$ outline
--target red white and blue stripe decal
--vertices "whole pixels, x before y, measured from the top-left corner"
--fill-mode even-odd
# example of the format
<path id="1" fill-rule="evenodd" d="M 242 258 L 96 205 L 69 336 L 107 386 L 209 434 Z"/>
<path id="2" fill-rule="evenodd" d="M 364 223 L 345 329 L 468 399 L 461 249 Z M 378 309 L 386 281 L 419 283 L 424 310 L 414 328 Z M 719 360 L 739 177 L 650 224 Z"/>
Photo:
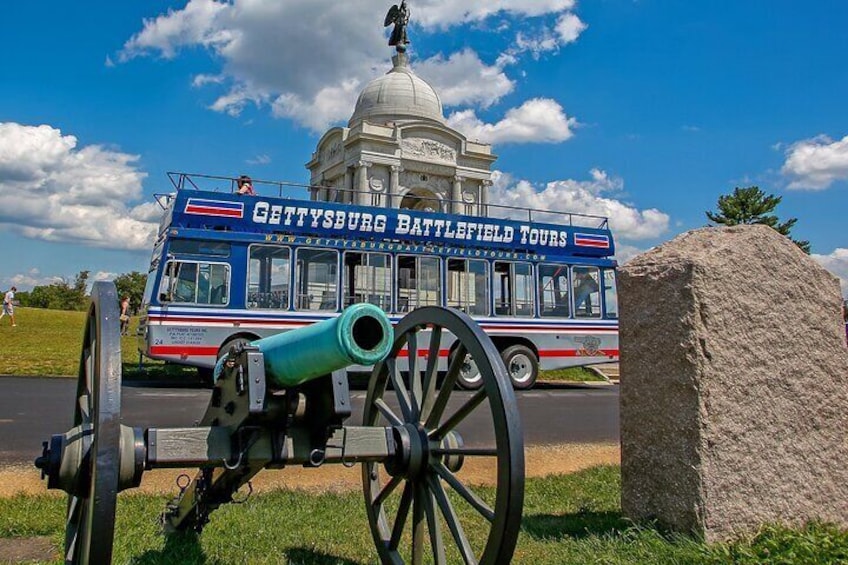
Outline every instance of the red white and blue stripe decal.
<path id="1" fill-rule="evenodd" d="M 244 214 L 244 204 L 240 202 L 235 202 L 194 198 L 189 198 L 186 204 L 185 213 L 187 214 L 235 218 L 242 219 Z"/>
<path id="2" fill-rule="evenodd" d="M 574 233 L 574 239 L 575 245 L 584 247 L 603 248 L 610 248 L 610 241 L 608 235 L 592 234 Z"/>

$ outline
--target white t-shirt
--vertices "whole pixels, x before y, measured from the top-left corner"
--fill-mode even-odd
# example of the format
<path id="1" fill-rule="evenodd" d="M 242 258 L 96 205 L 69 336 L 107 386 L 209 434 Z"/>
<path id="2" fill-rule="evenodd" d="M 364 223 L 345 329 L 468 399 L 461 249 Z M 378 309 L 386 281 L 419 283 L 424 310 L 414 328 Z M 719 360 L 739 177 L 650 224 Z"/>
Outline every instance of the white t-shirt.
<path id="1" fill-rule="evenodd" d="M 9 304 L 11 305 L 14 299 L 14 292 L 10 290 L 5 294 L 4 303 L 5 304 Z"/>

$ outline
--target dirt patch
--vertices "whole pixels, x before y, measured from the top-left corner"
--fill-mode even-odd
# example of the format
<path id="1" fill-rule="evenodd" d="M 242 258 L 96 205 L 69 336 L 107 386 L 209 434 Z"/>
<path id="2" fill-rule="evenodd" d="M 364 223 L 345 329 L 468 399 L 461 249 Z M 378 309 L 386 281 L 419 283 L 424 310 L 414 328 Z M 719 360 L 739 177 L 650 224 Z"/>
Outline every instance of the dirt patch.
<path id="1" fill-rule="evenodd" d="M 19 563 L 53 561 L 59 558 L 60 552 L 53 544 L 50 538 L 45 536 L 37 536 L 39 537 L 19 538 L 0 538 L 0 563 Z"/>
<path id="2" fill-rule="evenodd" d="M 620 464 L 620 450 L 618 444 L 570 444 L 566 445 L 535 446 L 525 449 L 526 477 L 541 477 L 554 474 L 567 474 L 591 467 L 606 464 Z M 293 467 L 281 470 L 264 470 L 251 481 L 255 492 L 265 492 L 281 488 L 304 490 L 314 492 L 340 492 L 361 489 L 361 471 L 359 465 L 349 468 L 339 465 L 329 465 L 315 469 Z M 40 480 L 40 472 L 33 467 L 7 467 L 0 468 L 0 497 L 10 497 L 16 494 L 42 494 L 47 492 L 45 482 Z M 178 490 L 175 484 L 177 478 L 182 472 L 194 477 L 195 469 L 183 470 L 165 469 L 145 472 L 141 487 L 130 492 L 150 494 L 175 494 Z M 492 458 L 467 458 L 460 474 L 461 479 L 468 484 L 492 484 L 495 478 Z M 58 496 L 65 496 L 61 492 L 49 491 Z"/>

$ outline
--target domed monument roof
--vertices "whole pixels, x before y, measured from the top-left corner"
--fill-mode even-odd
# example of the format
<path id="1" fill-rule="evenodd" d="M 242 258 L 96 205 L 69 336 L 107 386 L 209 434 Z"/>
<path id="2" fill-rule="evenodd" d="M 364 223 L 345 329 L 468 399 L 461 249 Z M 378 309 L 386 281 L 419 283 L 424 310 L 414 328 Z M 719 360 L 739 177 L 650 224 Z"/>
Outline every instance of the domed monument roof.
<path id="1" fill-rule="evenodd" d="M 360 94 L 353 114 L 349 122 L 350 126 L 363 119 L 380 123 L 412 119 L 432 120 L 441 124 L 445 123 L 441 101 L 433 88 L 425 81 L 413 73 L 408 66 L 406 54 L 399 51 L 392 59 L 394 66 L 388 73 L 371 81 Z"/>

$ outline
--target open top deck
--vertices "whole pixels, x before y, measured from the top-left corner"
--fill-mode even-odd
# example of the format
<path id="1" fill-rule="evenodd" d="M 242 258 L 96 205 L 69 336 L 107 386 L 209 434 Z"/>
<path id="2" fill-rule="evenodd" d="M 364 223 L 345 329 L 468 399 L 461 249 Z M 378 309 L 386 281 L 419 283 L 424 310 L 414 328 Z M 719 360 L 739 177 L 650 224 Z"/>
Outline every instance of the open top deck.
<path id="1" fill-rule="evenodd" d="M 422 245 L 434 244 L 463 246 L 469 248 L 508 250 L 548 255 L 571 255 L 591 257 L 611 257 L 614 253 L 614 241 L 606 218 L 565 212 L 525 209 L 489 204 L 482 207 L 480 215 L 447 214 L 440 212 L 358 205 L 314 200 L 318 187 L 285 182 L 252 180 L 257 195 L 247 196 L 236 193 L 237 178 L 179 173 L 168 173 L 176 192 L 156 196 L 166 212 L 159 234 L 168 229 L 227 231 L 229 236 L 251 238 L 256 236 L 283 235 L 389 241 Z M 446 202 L 434 202 L 433 208 L 440 211 Z"/>

